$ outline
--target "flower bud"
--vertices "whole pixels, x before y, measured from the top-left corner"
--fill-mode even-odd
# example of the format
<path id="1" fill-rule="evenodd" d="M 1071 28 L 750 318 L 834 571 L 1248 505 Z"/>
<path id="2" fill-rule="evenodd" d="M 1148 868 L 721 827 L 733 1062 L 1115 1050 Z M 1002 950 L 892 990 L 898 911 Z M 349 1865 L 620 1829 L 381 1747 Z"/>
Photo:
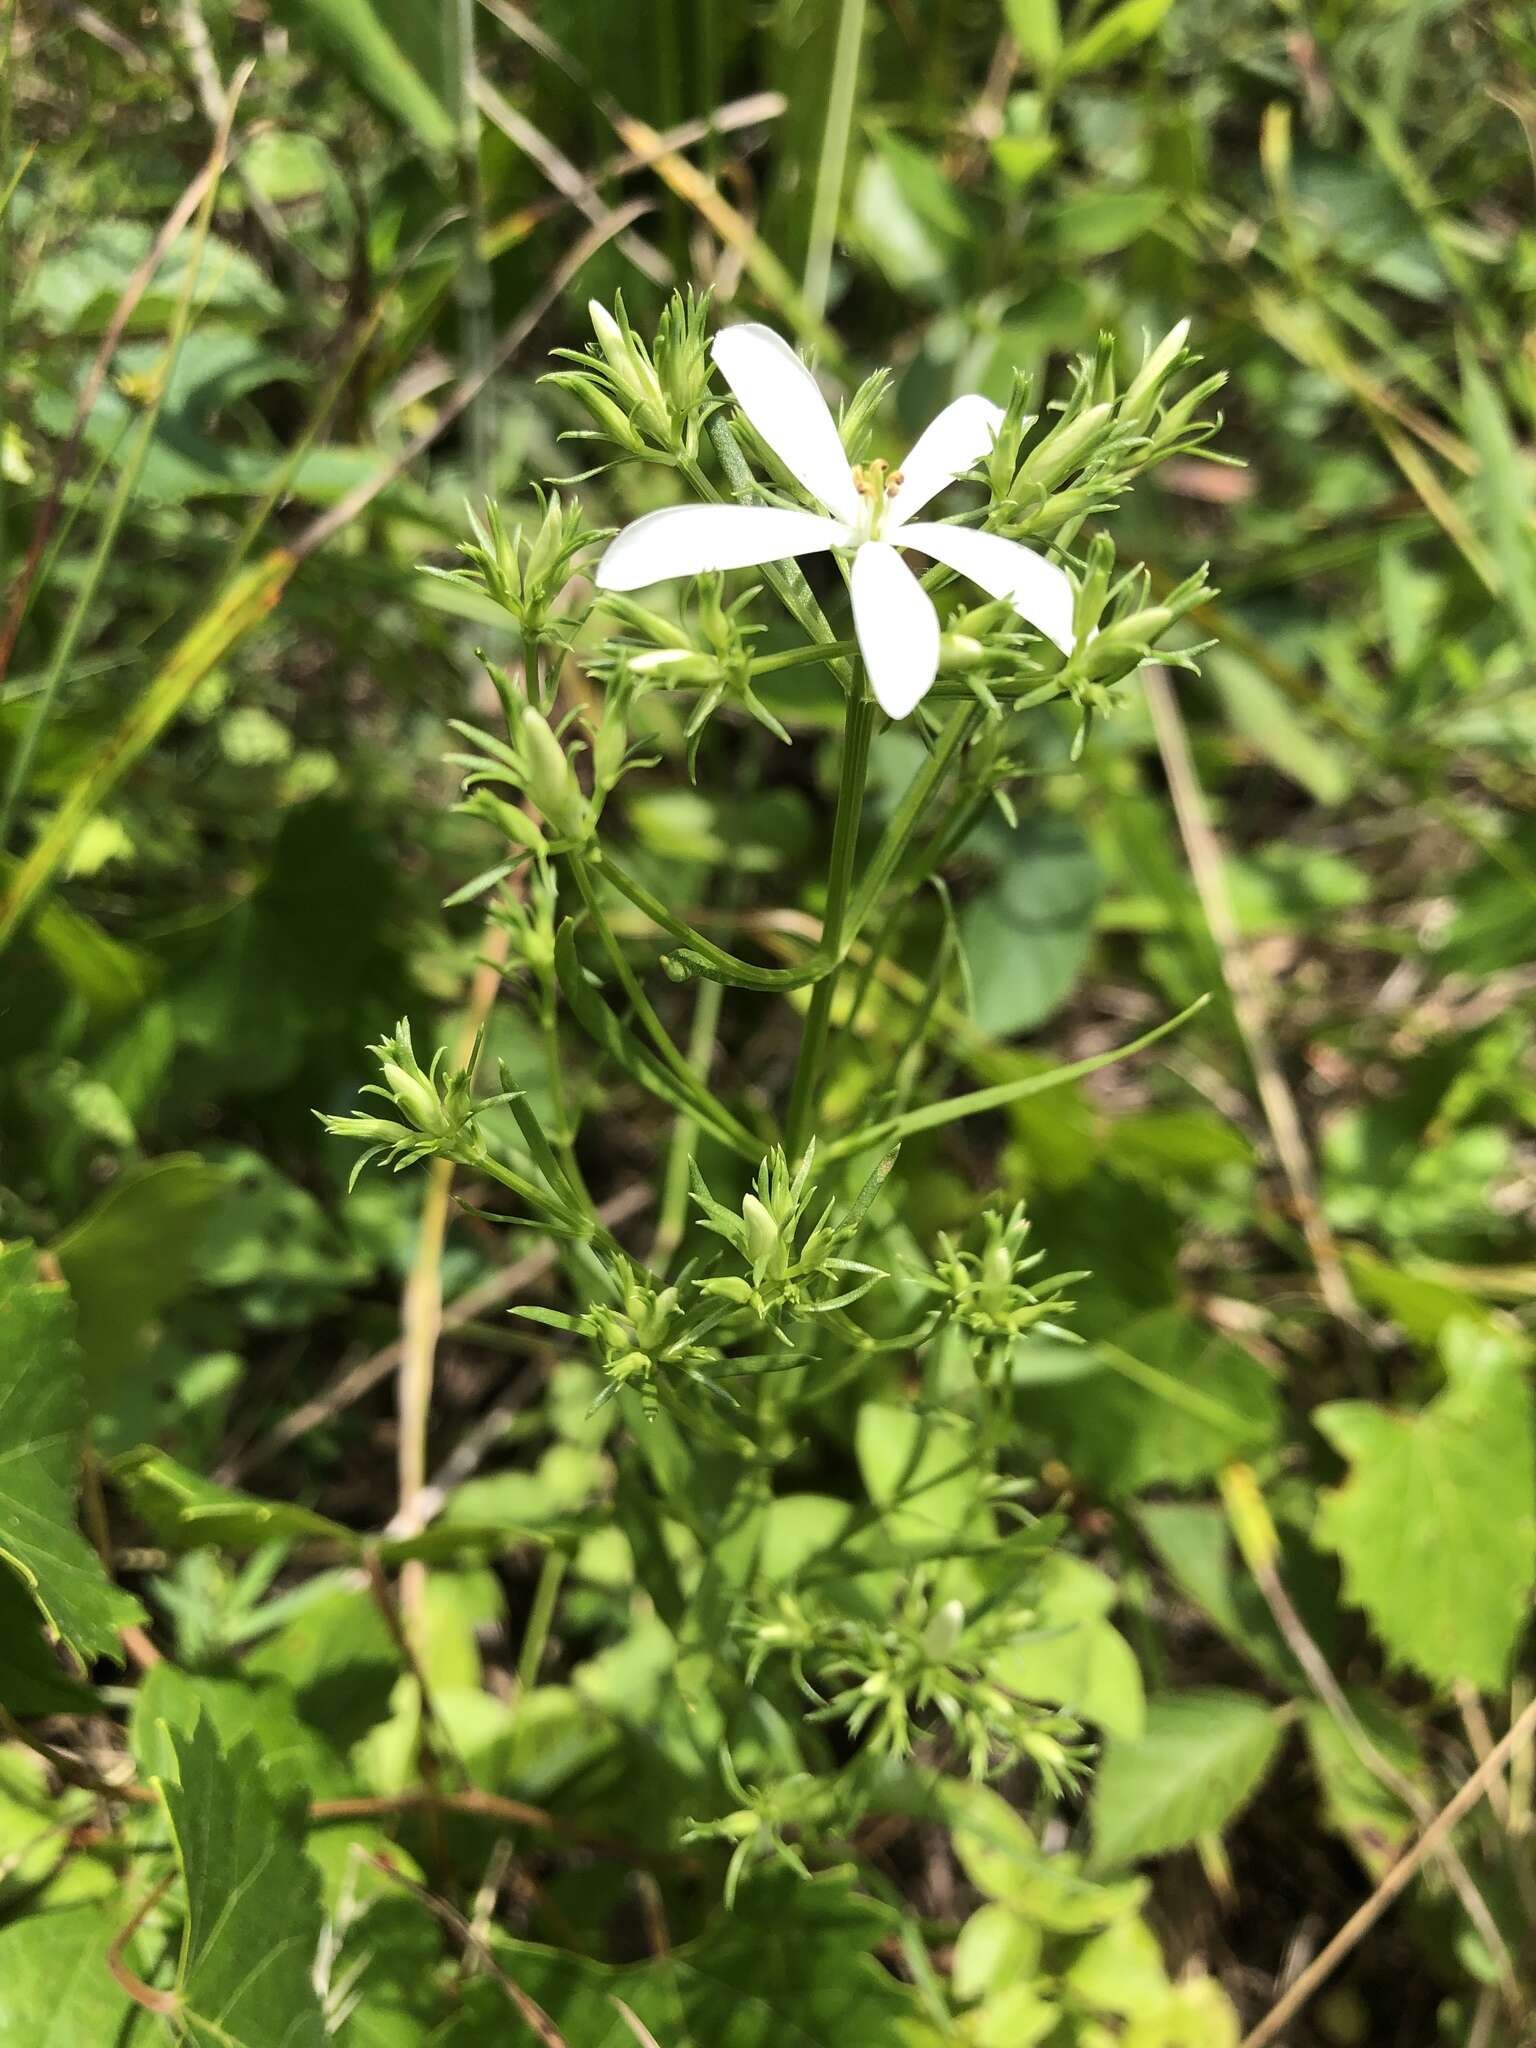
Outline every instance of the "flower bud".
<path id="1" fill-rule="evenodd" d="M 763 1270 L 781 1249 L 780 1230 L 772 1215 L 756 1195 L 750 1192 L 743 1198 L 742 1215 L 745 1227 L 747 1255 L 756 1272 Z"/>
<path id="2" fill-rule="evenodd" d="M 1114 410 L 1112 404 L 1105 402 L 1089 406 L 1075 416 L 1065 419 L 1046 436 L 1027 457 L 1020 472 L 1020 481 L 1046 489 L 1063 477 L 1087 455 L 1109 422 Z"/>
<path id="3" fill-rule="evenodd" d="M 1190 320 L 1185 317 L 1148 354 L 1142 366 L 1125 392 L 1121 407 L 1121 418 L 1129 424 L 1137 425 L 1150 413 L 1163 383 L 1184 351 L 1190 327 Z"/>
<path id="4" fill-rule="evenodd" d="M 526 761 L 528 796 L 557 833 L 570 838 L 585 837 L 589 822 L 587 806 L 567 756 L 543 716 L 530 706 L 524 712 L 519 733 Z"/>
<path id="5" fill-rule="evenodd" d="M 416 1127 L 424 1132 L 438 1130 L 442 1124 L 441 1107 L 437 1093 L 419 1069 L 409 1070 L 390 1057 L 381 1061 L 382 1078 L 401 1110 Z"/>
<path id="6" fill-rule="evenodd" d="M 954 1648 L 963 1630 L 965 1617 L 964 1607 L 960 1599 L 949 1599 L 931 1616 L 923 1632 L 923 1649 L 934 1662 L 943 1662 Z"/>

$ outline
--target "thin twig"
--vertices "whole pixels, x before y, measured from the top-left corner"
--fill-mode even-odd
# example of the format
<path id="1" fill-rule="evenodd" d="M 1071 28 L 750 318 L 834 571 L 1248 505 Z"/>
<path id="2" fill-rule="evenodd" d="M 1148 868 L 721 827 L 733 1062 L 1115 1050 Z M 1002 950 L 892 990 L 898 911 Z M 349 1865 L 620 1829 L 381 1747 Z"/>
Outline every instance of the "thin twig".
<path id="1" fill-rule="evenodd" d="M 453 1906 L 408 1878 L 384 1857 L 368 1856 L 366 1860 L 384 1875 L 412 1894 L 425 1909 L 442 1922 L 465 1946 L 506 1995 L 544 2048 L 569 2048 L 569 2044 L 540 2005 L 508 1976 L 470 1922 Z"/>
<path id="2" fill-rule="evenodd" d="M 474 85 L 477 106 L 534 165 L 560 197 L 595 222 L 608 212 L 593 182 L 537 126 L 509 102 L 489 80 L 479 76 Z M 664 289 L 673 281 L 673 267 L 667 258 L 637 233 L 630 231 L 617 238 L 616 247 L 650 280 Z"/>
<path id="3" fill-rule="evenodd" d="M 1468 1812 L 1474 1808 L 1507 1760 L 1521 1751 L 1536 1733 L 1536 1704 L 1534 1700 L 1421 1835 L 1416 1843 L 1387 1871 L 1371 1895 L 1344 1924 L 1265 2017 L 1244 2038 L 1239 2048 L 1263 2048 L 1275 2040 L 1400 1894 Z"/>
<path id="4" fill-rule="evenodd" d="M 436 1791 L 418 1787 L 393 1795 L 343 1796 L 314 1802 L 310 1809 L 310 1822 L 320 1826 L 355 1820 L 368 1820 L 432 1810 L 503 1821 L 562 1838 L 575 1846 L 643 1867 L 696 1869 L 693 1860 L 585 1829 L 536 1805 L 471 1787 L 460 1791 Z"/>
<path id="5" fill-rule="evenodd" d="M 362 512 L 385 489 L 395 482 L 451 425 L 520 348 L 596 252 L 649 210 L 648 202 L 636 200 L 614 210 L 585 232 L 553 269 L 531 304 L 509 325 L 487 363 L 455 385 L 440 411 L 389 461 L 303 530 L 290 550 L 297 562 L 307 559 Z"/>
<path id="6" fill-rule="evenodd" d="M 1249 1558 L 1250 1570 L 1278 1629 L 1328 1712 L 1363 1767 L 1405 1806 L 1421 1830 L 1430 1827 L 1434 1809 L 1414 1784 L 1373 1742 L 1294 1605 L 1274 1564 Z M 1499 1969 L 1501 1994 L 1512 2016 L 1519 2017 L 1521 1999 L 1513 1958 L 1493 1915 L 1454 1842 L 1446 1839 L 1436 1850 L 1449 1882 L 1474 1928 Z"/>
<path id="7" fill-rule="evenodd" d="M 122 1990 L 140 2007 L 158 2015 L 171 2016 L 178 2014 L 180 2006 L 179 1992 L 156 1989 L 148 1985 L 131 1970 L 123 1959 L 123 1952 L 151 1911 L 170 1887 L 174 1877 L 169 1873 L 151 1889 L 128 1922 L 114 1938 L 109 1947 L 106 1959 L 109 1971 Z"/>
<path id="8" fill-rule="evenodd" d="M 178 0 L 177 22 L 199 102 L 210 127 L 216 132 L 224 126 L 228 112 L 228 98 L 199 0 Z M 299 254 L 312 273 L 318 274 L 312 261 L 290 241 L 280 213 L 252 176 L 237 168 L 251 210 L 274 249 Z"/>
<path id="9" fill-rule="evenodd" d="M 1332 1232 L 1323 1211 L 1299 1112 L 1278 1060 L 1269 1029 L 1265 1002 L 1232 906 L 1222 845 L 1209 819 L 1181 715 L 1162 668 L 1149 664 L 1142 672 L 1148 706 L 1179 829 L 1200 903 L 1221 959 L 1223 976 L 1253 1072 L 1262 1109 L 1327 1306 L 1338 1319 L 1357 1327 L 1362 1317 Z"/>
<path id="10" fill-rule="evenodd" d="M 439 1156 L 431 1162 L 412 1261 L 403 1296 L 398 1398 L 399 1435 L 397 1449 L 398 1495 L 396 1522 L 409 1534 L 421 1525 L 415 1518 L 417 1501 L 427 1482 L 427 1442 L 437 1346 L 442 1326 L 442 1255 L 451 1205 L 454 1162 Z M 461 1069 L 470 1062 L 500 986 L 509 943 L 507 929 L 493 918 L 488 921 L 450 1058 L 450 1068 Z M 425 1582 L 425 1571 L 419 1562 L 406 1565 L 401 1576 L 402 1599 L 407 1618 L 416 1618 Z"/>

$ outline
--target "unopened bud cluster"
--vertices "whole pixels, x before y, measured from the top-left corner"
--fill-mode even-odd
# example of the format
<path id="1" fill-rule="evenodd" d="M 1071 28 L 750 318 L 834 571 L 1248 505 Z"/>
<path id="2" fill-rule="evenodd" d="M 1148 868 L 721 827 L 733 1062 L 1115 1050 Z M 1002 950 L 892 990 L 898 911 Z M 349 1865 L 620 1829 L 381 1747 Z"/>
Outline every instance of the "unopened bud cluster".
<path id="1" fill-rule="evenodd" d="M 809 1601 L 782 1598 L 748 1623 L 749 1675 L 777 1656 L 787 1656 L 796 1682 L 819 1703 L 814 1718 L 837 1720 L 873 1756 L 908 1757 L 921 1741 L 955 1748 L 972 1776 L 981 1778 L 1026 1760 L 1035 1765 L 1048 1789 L 1057 1794 L 1075 1782 L 1084 1754 L 1077 1725 L 1070 1718 L 1021 1697 L 989 1675 L 998 1651 L 1025 1640 L 1039 1627 L 1032 1609 L 1017 1599 L 989 1602 L 972 1613 L 944 1587 L 940 1571 L 921 1567 L 907 1580 L 891 1619 L 878 1622 L 834 1604 L 831 1597 Z"/>
<path id="2" fill-rule="evenodd" d="M 958 1325 L 974 1339 L 987 1376 L 1003 1378 L 1018 1340 L 1032 1333 L 1074 1343 L 1082 1341 L 1059 1320 L 1076 1307 L 1066 1290 L 1089 1275 L 1081 1269 L 1035 1278 L 1046 1252 L 1026 1252 L 1031 1226 L 1021 1202 L 1005 1217 L 990 1208 L 982 1215 L 977 1242 L 968 1247 L 957 1244 L 947 1233 L 940 1233 L 933 1267 L 910 1276 L 942 1301 L 934 1325 Z"/>
<path id="3" fill-rule="evenodd" d="M 690 292 L 673 295 L 662 313 L 654 343 L 649 346 L 634 332 L 620 296 L 611 313 L 595 300 L 588 306 L 596 344 L 588 351 L 558 350 L 556 355 L 577 367 L 550 373 L 544 380 L 574 397 L 592 423 L 591 428 L 574 430 L 569 438 L 606 442 L 629 456 L 664 462 L 697 457 L 701 429 L 709 411 L 708 299 Z"/>
<path id="4" fill-rule="evenodd" d="M 638 691 L 685 689 L 698 693 L 685 725 L 689 777 L 696 776 L 699 744 L 709 720 L 725 705 L 756 720 L 782 742 L 789 745 L 790 735 L 753 689 L 751 643 L 762 630 L 751 618 L 761 587 L 752 586 L 727 603 L 724 577 L 716 571 L 692 579 L 692 609 L 686 626 L 625 595 L 605 593 L 604 608 L 627 630 L 627 638 L 613 642 L 595 665 L 612 680 L 627 674 Z"/>
<path id="5" fill-rule="evenodd" d="M 425 567 L 424 572 L 447 582 L 464 584 L 483 591 L 515 620 L 526 645 L 535 648 L 546 642 L 568 645 L 587 607 L 569 604 L 568 589 L 585 555 L 604 534 L 586 524 L 578 505 L 563 503 L 558 492 L 534 493 L 542 515 L 536 528 L 521 527 L 509 533 L 502 511 L 495 501 L 487 500 L 482 518 L 469 511 L 472 540 L 458 544 L 467 566 L 454 569 Z"/>
<path id="6" fill-rule="evenodd" d="M 473 1059 L 467 1068 L 443 1073 L 446 1051 L 440 1047 L 425 1070 L 415 1055 L 409 1021 L 401 1019 L 393 1033 L 369 1048 L 379 1067 L 380 1082 L 366 1084 L 360 1092 L 382 1098 L 397 1112 L 393 1118 L 366 1113 L 320 1116 L 328 1133 L 364 1143 L 366 1148 L 353 1169 L 351 1182 L 371 1159 L 383 1156 L 397 1169 L 440 1154 L 470 1164 L 483 1157 L 484 1149 L 477 1126 L 478 1115 L 493 1103 L 510 1099 L 505 1095 L 478 1102 L 473 1093 Z"/>

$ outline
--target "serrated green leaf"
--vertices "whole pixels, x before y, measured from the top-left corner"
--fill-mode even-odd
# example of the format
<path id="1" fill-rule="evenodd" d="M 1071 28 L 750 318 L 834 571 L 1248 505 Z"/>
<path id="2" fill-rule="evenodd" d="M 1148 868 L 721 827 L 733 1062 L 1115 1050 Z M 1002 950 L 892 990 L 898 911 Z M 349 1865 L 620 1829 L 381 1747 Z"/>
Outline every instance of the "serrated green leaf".
<path id="1" fill-rule="evenodd" d="M 30 1914 L 0 1929 L 0 2040 L 29 2048 L 125 2048 L 128 2041 L 150 2040 L 149 2022 L 127 2029 L 134 2006 L 108 1970 L 107 1953 L 120 1926 L 111 1904 L 94 1901 Z"/>
<path id="2" fill-rule="evenodd" d="M 1346 1599 L 1364 1609 L 1389 1653 L 1441 1686 L 1465 1680 L 1487 1691 L 1504 1685 L 1513 1646 L 1526 1618 L 1536 1566 L 1536 1484 L 1532 1403 L 1519 1348 L 1484 1328 L 1454 1319 L 1442 1337 L 1447 1389 L 1414 1415 L 1362 1401 L 1328 1403 L 1314 1413 L 1318 1428 L 1352 1468 L 1344 1484 L 1321 1498 L 1316 1538 L 1341 1558 Z"/>
<path id="3" fill-rule="evenodd" d="M 1283 1731 L 1283 1721 L 1262 1701 L 1234 1691 L 1210 1687 L 1150 1700 L 1145 1735 L 1137 1742 L 1111 1741 L 1098 1771 L 1093 1794 L 1093 1869 L 1107 1870 L 1188 1845 L 1202 1835 L 1222 1830 L 1252 1797 L 1274 1757 Z"/>
<path id="4" fill-rule="evenodd" d="M 78 1306 L 77 1334 L 94 1412 L 111 1412 L 123 1401 L 145 1326 L 195 1285 L 200 1244 L 228 1180 L 223 1171 L 190 1154 L 176 1154 L 126 1172 L 52 1248 Z"/>
<path id="5" fill-rule="evenodd" d="M 168 1740 L 177 1775 L 158 1778 L 186 1890 L 187 1914 L 177 1980 L 185 2038 L 197 2048 L 324 2048 L 327 2031 L 310 1975 L 322 1928 L 317 1879 L 265 1782 L 258 1745 L 247 1736 L 225 1753 L 206 1714 L 189 1733 L 171 1729 Z"/>
<path id="6" fill-rule="evenodd" d="M 119 1656 L 118 1629 L 144 1619 L 138 1602 L 115 1586 L 76 1525 L 76 1496 L 87 1412 L 76 1350 L 71 1338 L 72 1310 L 66 1289 L 37 1281 L 32 1248 L 16 1245 L 0 1250 L 0 1559 L 29 1591 L 52 1628 L 84 1657 Z"/>
<path id="7" fill-rule="evenodd" d="M 613 1968 L 532 1944 L 498 1941 L 495 1954 L 509 1975 L 543 2007 L 573 2048 L 634 2048 L 635 2037 L 611 2001 L 621 1997 L 667 2048 L 924 2048 L 935 2039 L 911 1990 L 884 1970 L 869 1951 L 900 1924 L 897 1914 L 852 1890 L 842 1876 L 829 1874 L 809 1882 L 773 1875 L 743 1886 L 733 1913 L 718 1913 L 702 1936 L 666 1958 L 627 1968 Z"/>
<path id="8" fill-rule="evenodd" d="M 94 1691 L 64 1671 L 53 1648 L 46 1639 L 38 1611 L 13 1572 L 0 1570 L 0 1705 L 13 1715 L 22 1718 L 56 1713 L 89 1712 L 97 1706 Z"/>

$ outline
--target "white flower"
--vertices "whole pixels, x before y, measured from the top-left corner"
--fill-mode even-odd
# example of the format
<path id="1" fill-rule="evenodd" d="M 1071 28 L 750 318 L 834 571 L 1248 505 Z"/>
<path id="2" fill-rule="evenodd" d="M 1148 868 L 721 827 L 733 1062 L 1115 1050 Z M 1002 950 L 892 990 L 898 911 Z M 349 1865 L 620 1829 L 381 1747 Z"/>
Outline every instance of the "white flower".
<path id="1" fill-rule="evenodd" d="M 852 551 L 851 594 L 855 629 L 874 696 L 891 718 L 905 717 L 930 689 L 937 671 L 941 633 L 934 606 L 897 550 L 911 546 L 964 575 L 994 598 L 1004 600 L 1067 655 L 1073 650 L 1074 585 L 1064 571 L 1028 548 L 988 532 L 914 519 L 940 490 L 970 470 L 989 450 L 1004 413 L 979 394 L 957 398 L 930 423 L 898 470 L 876 461 L 850 469 L 833 418 L 807 366 L 781 338 L 759 323 L 726 328 L 714 340 L 713 356 L 752 426 L 825 512 L 733 504 L 688 504 L 646 514 L 619 533 L 597 566 L 598 587 L 626 592 L 674 577 L 753 566 L 832 549 Z"/>

